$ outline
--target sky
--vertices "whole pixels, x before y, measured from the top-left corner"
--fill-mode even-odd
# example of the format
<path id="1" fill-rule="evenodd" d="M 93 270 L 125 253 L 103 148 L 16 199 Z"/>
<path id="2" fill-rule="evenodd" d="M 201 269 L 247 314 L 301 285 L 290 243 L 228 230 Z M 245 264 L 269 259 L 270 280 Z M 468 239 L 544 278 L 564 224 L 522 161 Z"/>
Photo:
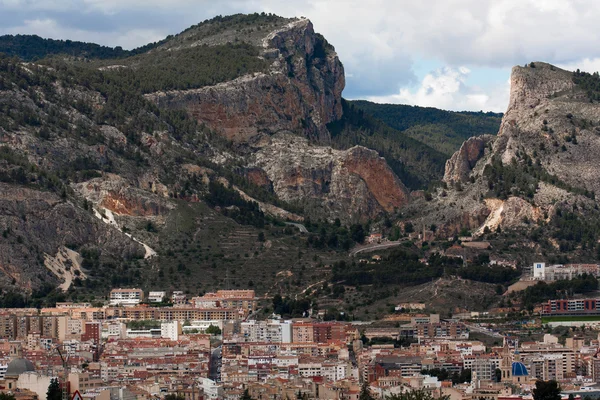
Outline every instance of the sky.
<path id="1" fill-rule="evenodd" d="M 580 0 L 271 0 L 0 0 L 0 34 L 35 34 L 49 38 L 87 41 L 129 49 L 159 40 L 209 18 L 236 13 L 269 12 L 288 17 L 305 16 L 313 22 L 316 31 L 322 33 L 335 48 L 345 68 L 346 80 L 345 98 L 435 107 L 443 109 L 504 112 L 508 103 L 511 66 L 537 61 L 546 61 L 561 67 L 592 72 L 600 70 L 600 29 L 596 28 L 600 17 L 600 1 Z"/>

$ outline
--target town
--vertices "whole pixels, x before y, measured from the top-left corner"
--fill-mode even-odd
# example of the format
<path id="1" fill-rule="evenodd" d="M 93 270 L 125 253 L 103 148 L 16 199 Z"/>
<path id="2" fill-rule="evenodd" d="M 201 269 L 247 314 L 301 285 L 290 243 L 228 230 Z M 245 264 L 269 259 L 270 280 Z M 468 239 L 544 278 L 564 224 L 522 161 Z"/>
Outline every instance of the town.
<path id="1" fill-rule="evenodd" d="M 173 0 L 0 0 L 0 343 L 0 400 L 600 400 L 600 78 L 599 2 L 534 0 L 373 1 Z"/>
<path id="2" fill-rule="evenodd" d="M 458 313 L 449 318 L 427 313 L 424 303 L 397 304 L 393 326 L 360 321 L 344 322 L 307 318 L 283 319 L 278 314 L 259 318 L 261 301 L 252 290 L 223 290 L 189 298 L 181 291 L 145 291 L 135 288 L 112 289 L 104 304 L 63 302 L 52 308 L 32 309 L 3 309 L 0 313 L 0 387 L 14 394 L 17 399 L 44 399 L 53 385 L 63 398 L 78 396 L 85 399 L 145 399 L 172 396 L 183 399 L 239 399 L 245 395 L 257 399 L 309 398 L 314 399 L 358 399 L 366 391 L 374 398 L 383 398 L 413 390 L 426 391 L 436 398 L 501 400 L 530 398 L 537 380 L 560 382 L 564 397 L 572 394 L 576 398 L 599 392 L 594 385 L 600 383 L 600 335 L 593 329 L 600 320 L 600 299 L 551 300 L 535 308 L 537 316 L 527 323 L 541 332 L 538 340 L 523 340 L 519 333 L 499 331 L 498 317 L 487 313 Z M 547 266 L 543 263 L 535 263 L 529 280 L 553 279 L 559 274 L 596 273 L 591 266 Z M 559 318 L 559 325 L 571 325 L 573 334 L 554 334 L 546 318 Z"/>

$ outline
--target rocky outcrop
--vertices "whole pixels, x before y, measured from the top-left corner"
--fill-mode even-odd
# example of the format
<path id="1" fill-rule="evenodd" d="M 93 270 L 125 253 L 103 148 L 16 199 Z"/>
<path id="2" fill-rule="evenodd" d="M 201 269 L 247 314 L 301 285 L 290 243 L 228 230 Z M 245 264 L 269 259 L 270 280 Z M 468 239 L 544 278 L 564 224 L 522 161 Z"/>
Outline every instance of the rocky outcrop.
<path id="1" fill-rule="evenodd" d="M 479 235 L 485 233 L 486 229 L 490 232 L 495 232 L 499 227 L 503 229 L 510 229 L 518 226 L 522 226 L 537 222 L 543 219 L 543 210 L 518 197 L 511 197 L 506 200 L 494 199 L 487 199 L 486 204 L 491 211 L 485 222 L 480 227 L 475 234 Z"/>
<path id="2" fill-rule="evenodd" d="M 499 131 L 498 138 L 494 144 L 492 154 L 506 164 L 514 159 L 521 160 L 525 154 L 537 161 L 543 169 L 571 186 L 596 192 L 600 191 L 600 167 L 597 161 L 600 157 L 600 138 L 594 126 L 600 118 L 600 104 L 590 102 L 585 91 L 574 83 L 572 73 L 545 63 L 536 62 L 534 67 L 513 67 L 511 81 L 510 102 Z"/>
<path id="3" fill-rule="evenodd" d="M 167 200 L 147 191 L 133 187 L 127 182 L 120 177 L 116 175 L 107 174 L 105 177 L 92 179 L 92 180 L 74 185 L 75 190 L 89 201 L 98 206 L 106 209 L 117 215 L 140 217 L 151 217 L 163 215 L 167 213 L 174 207 Z"/>
<path id="4" fill-rule="evenodd" d="M 337 217 L 346 222 L 365 221 L 384 212 L 392 212 L 408 203 L 409 199 L 408 191 L 385 162 L 376 152 L 359 146 L 343 151 L 312 145 L 305 139 L 289 134 L 279 134 L 263 140 L 252 159 L 251 165 L 263 169 L 273 185 L 273 189 L 279 198 L 285 201 L 303 203 L 308 215 L 333 219 Z"/>
<path id="5" fill-rule="evenodd" d="M 493 232 L 499 227 L 503 229 L 524 228 L 537 226 L 536 222 L 549 222 L 557 203 L 589 202 L 586 198 L 577 194 L 584 190 L 597 192 L 600 188 L 600 167 L 597 162 L 600 157 L 600 137 L 595 125 L 600 119 L 600 105 L 590 102 L 587 93 L 574 82 L 572 73 L 545 63 L 535 62 L 524 67 L 518 66 L 513 68 L 511 78 L 510 100 L 497 137 L 480 137 L 468 139 L 446 164 L 444 179 L 446 183 L 462 183 L 447 195 L 439 196 L 435 205 L 435 211 L 441 210 L 446 217 L 454 215 L 457 207 L 467 210 L 479 220 L 483 214 L 488 214 L 477 230 L 473 227 L 473 221 L 464 220 L 460 217 L 446 218 L 441 232 L 455 231 L 456 221 L 480 234 L 487 228 Z M 489 198 L 489 183 L 484 175 L 485 168 L 494 161 L 512 167 L 521 165 L 525 169 L 535 168 L 535 173 L 527 172 L 528 179 L 535 187 L 533 195 L 526 198 L 512 195 L 514 191 L 509 191 L 507 199 Z M 570 192 L 559 187 L 581 189 Z"/>
<path id="6" fill-rule="evenodd" d="M 455 153 L 454 153 L 450 159 L 446 161 L 445 172 L 443 180 L 447 183 L 451 184 L 455 182 L 465 182 L 467 181 L 472 170 L 480 159 L 484 156 L 487 145 L 495 139 L 493 135 L 482 135 L 482 136 L 470 138 L 462 144 L 461 148 Z"/>
<path id="7" fill-rule="evenodd" d="M 40 254 L 55 257 L 64 248 L 74 249 L 88 246 L 101 247 L 104 254 L 120 258 L 141 257 L 144 253 L 143 247 L 120 232 L 105 226 L 90 213 L 85 211 L 49 192 L 10 185 L 0 183 L 0 246 L 0 285 L 7 287 L 18 285 L 22 291 L 34 289 L 45 283 L 64 283 L 66 278 L 59 278 L 45 266 L 46 260 Z"/>
<path id="8" fill-rule="evenodd" d="M 229 140 L 239 143 L 252 142 L 259 134 L 273 134 L 284 130 L 305 135 L 311 139 L 325 143 L 330 139 L 326 124 L 340 118 L 342 114 L 341 94 L 345 84 L 343 67 L 332 47 L 319 35 L 314 32 L 312 23 L 306 19 L 301 19 L 289 23 L 283 28 L 269 34 L 263 40 L 262 56 L 272 62 L 268 72 L 244 76 L 233 81 L 193 90 L 160 92 L 146 96 L 160 107 L 184 108 L 200 122 L 219 132 Z"/>

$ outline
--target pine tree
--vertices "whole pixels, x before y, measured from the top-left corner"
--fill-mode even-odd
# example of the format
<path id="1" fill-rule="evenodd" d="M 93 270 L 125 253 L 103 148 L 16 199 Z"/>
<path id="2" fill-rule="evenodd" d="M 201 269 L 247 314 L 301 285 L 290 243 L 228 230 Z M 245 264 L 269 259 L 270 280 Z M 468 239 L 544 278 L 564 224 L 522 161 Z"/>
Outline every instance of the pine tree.
<path id="1" fill-rule="evenodd" d="M 53 378 L 50 382 L 47 393 L 47 400 L 61 400 L 62 398 L 62 390 L 61 390 L 59 382 L 57 378 Z"/>
<path id="2" fill-rule="evenodd" d="M 365 381 L 362 386 L 361 389 L 361 391 L 359 395 L 359 400 L 374 400 L 374 397 L 371 395 L 368 382 Z"/>

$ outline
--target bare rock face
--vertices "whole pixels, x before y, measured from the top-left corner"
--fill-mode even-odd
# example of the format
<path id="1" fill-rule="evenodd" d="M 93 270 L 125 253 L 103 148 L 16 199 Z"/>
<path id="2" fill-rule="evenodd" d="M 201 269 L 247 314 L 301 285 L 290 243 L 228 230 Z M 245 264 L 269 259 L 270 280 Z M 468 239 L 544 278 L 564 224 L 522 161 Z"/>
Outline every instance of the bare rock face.
<path id="1" fill-rule="evenodd" d="M 0 243 L 0 284 L 6 286 L 17 284 L 25 290 L 30 290 L 45 282 L 52 283 L 60 283 L 61 279 L 57 278 L 53 272 L 44 266 L 44 259 L 39 258 L 37 254 L 56 255 L 62 247 L 77 248 L 88 245 L 101 247 L 105 253 L 121 258 L 130 257 L 139 257 L 144 254 L 143 247 L 119 231 L 112 229 L 95 218 L 92 214 L 81 209 L 49 192 L 0 183 L 0 229 L 3 233 Z"/>
<path id="2" fill-rule="evenodd" d="M 315 34 L 312 23 L 305 18 L 290 23 L 283 28 L 267 35 L 263 40 L 262 57 L 273 61 L 268 72 L 244 76 L 234 80 L 209 87 L 185 91 L 158 92 L 146 96 L 161 107 L 185 108 L 200 122 L 219 132 L 229 140 L 239 143 L 251 142 L 259 134 L 273 134 L 283 130 L 303 134 L 315 141 L 327 143 L 330 139 L 326 124 L 340 118 L 342 114 L 341 94 L 345 84 L 343 67 L 335 52 L 322 36 Z"/>
<path id="3" fill-rule="evenodd" d="M 485 222 L 484 222 L 476 233 L 480 234 L 484 233 L 486 227 L 490 231 L 495 232 L 500 226 L 502 229 L 513 228 L 518 226 L 525 225 L 531 222 L 537 222 L 543 219 L 544 214 L 542 208 L 535 206 L 521 198 L 517 197 L 511 197 L 506 200 L 494 199 L 487 199 L 486 204 L 491 211 Z"/>
<path id="4" fill-rule="evenodd" d="M 482 136 L 470 138 L 462 144 L 461 148 L 455 153 L 454 153 L 450 159 L 446 161 L 444 178 L 443 179 L 446 183 L 461 182 L 465 182 L 467 181 L 472 170 L 480 159 L 484 156 L 486 147 L 488 144 L 494 140 L 494 136 L 490 135 L 482 135 Z"/>
<path id="5" fill-rule="evenodd" d="M 100 207 L 108 210 L 117 215 L 141 217 L 150 217 L 163 215 L 168 213 L 173 207 L 167 200 L 147 191 L 133 187 L 127 182 L 119 176 L 107 174 L 104 178 L 95 178 L 89 181 L 73 185 L 75 190 L 80 193 L 83 197 Z"/>
<path id="6" fill-rule="evenodd" d="M 593 192 L 600 190 L 600 167 L 597 161 L 600 157 L 600 129 L 597 125 L 600 120 L 600 105 L 589 101 L 586 91 L 574 83 L 572 73 L 545 63 L 536 62 L 523 67 L 517 66 L 513 68 L 511 78 L 510 101 L 497 137 L 481 137 L 468 139 L 446 164 L 444 182 L 449 183 L 461 182 L 460 192 L 452 190 L 448 195 L 440 196 L 435 206 L 435 211 L 439 208 L 446 219 L 442 232 L 454 231 L 457 223 L 478 233 L 482 233 L 486 227 L 492 231 L 499 227 L 503 229 L 526 228 L 538 222 L 548 222 L 559 202 L 588 201 L 584 196 L 558 188 L 565 186 Z M 488 198 L 488 183 L 483 171 L 495 160 L 506 166 L 534 166 L 549 176 L 554 175 L 562 185 L 551 184 L 543 179 L 536 183 L 534 196 L 530 198 L 510 196 L 506 199 Z M 455 216 L 457 207 L 475 217 L 468 220 Z M 476 230 L 473 224 L 485 215 L 485 219 Z M 468 182 L 470 177 L 475 178 L 473 183 Z"/>
<path id="7" fill-rule="evenodd" d="M 501 125 L 497 140 L 494 144 L 492 152 L 506 164 L 514 158 L 518 160 L 523 152 L 540 163 L 547 172 L 558 177 L 562 181 L 574 187 L 596 192 L 600 190 L 600 167 L 597 162 L 600 157 L 600 137 L 595 126 L 600 119 L 600 104 L 590 102 L 584 90 L 574 83 L 572 73 L 544 63 L 535 62 L 535 67 L 514 67 L 512 71 L 510 103 Z"/>
<path id="8" fill-rule="evenodd" d="M 344 151 L 334 150 L 330 148 L 311 145 L 306 139 L 290 134 L 279 134 L 264 140 L 254 155 L 251 164 L 264 170 L 269 179 L 273 184 L 273 188 L 278 197 L 289 202 L 302 202 L 308 211 L 307 215 L 332 219 L 338 217 L 345 222 L 365 221 L 383 212 L 391 212 L 409 202 L 409 192 L 395 175 L 384 160 L 374 151 L 358 146 Z"/>

